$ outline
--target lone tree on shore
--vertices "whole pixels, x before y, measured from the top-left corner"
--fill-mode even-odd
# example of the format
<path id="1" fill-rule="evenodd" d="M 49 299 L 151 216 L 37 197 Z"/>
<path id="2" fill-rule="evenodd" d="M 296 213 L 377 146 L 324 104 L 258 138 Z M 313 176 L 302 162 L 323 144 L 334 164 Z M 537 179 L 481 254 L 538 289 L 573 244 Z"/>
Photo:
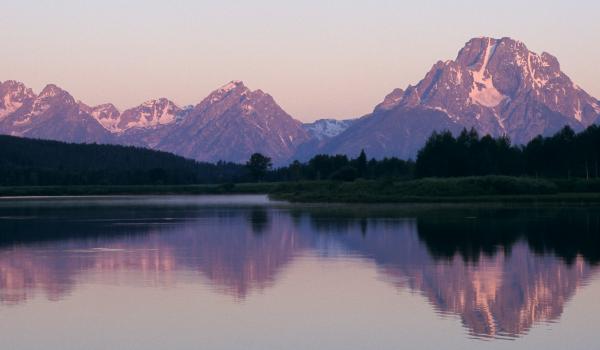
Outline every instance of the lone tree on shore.
<path id="1" fill-rule="evenodd" d="M 251 155 L 251 156 L 246 165 L 252 177 L 256 181 L 261 181 L 265 176 L 268 170 L 272 169 L 272 163 L 271 158 L 265 156 L 259 153 L 255 153 Z"/>

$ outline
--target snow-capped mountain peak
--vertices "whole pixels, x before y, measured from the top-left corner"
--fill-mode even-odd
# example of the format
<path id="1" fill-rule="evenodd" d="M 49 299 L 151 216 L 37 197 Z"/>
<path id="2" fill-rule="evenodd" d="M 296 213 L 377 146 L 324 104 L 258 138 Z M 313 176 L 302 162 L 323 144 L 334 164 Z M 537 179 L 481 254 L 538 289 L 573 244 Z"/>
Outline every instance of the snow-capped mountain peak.
<path id="1" fill-rule="evenodd" d="M 574 84 L 570 78 L 561 71 L 559 61 L 549 53 L 538 54 L 529 50 L 524 43 L 510 38 L 497 39 L 486 37 L 470 39 L 459 52 L 455 60 L 438 61 L 419 83 L 404 90 L 397 89 L 388 95 L 374 110 L 373 114 L 360 119 L 345 132 L 332 140 L 325 150 L 329 153 L 357 154 L 361 147 L 375 156 L 399 155 L 404 158 L 413 157 L 433 130 L 459 131 L 465 128 L 475 128 L 480 134 L 496 136 L 507 135 L 514 144 L 524 144 L 537 135 L 551 135 L 567 125 L 578 131 L 600 120 L 598 101 Z"/>
<path id="2" fill-rule="evenodd" d="M 96 121 L 86 110 L 81 103 L 76 102 L 74 98 L 66 91 L 54 84 L 47 85 L 37 96 L 30 90 L 20 83 L 12 82 L 10 85 L 18 92 L 20 107 L 9 114 L 0 119 L 0 133 L 36 138 L 60 140 L 70 142 L 108 142 L 112 140 L 111 134 Z M 7 99 L 5 94 L 2 101 Z M 7 86 L 2 84 L 5 89 Z M 13 98 L 9 99 L 14 102 Z"/>
<path id="3" fill-rule="evenodd" d="M 576 87 L 572 82 L 560 69 L 560 65 L 555 57 L 547 53 L 538 54 L 529 50 L 524 43 L 508 38 L 497 39 L 486 37 L 471 39 L 460 51 L 456 59 L 437 63 L 419 84 L 407 88 L 405 92 L 399 90 L 393 91 L 376 109 L 412 108 L 419 107 L 445 112 L 452 121 L 468 127 L 479 127 L 481 132 L 494 135 L 507 134 L 512 136 L 516 142 L 524 142 L 530 137 L 529 133 L 540 133 L 542 125 L 538 123 L 537 129 L 527 132 L 527 136 L 519 136 L 523 131 L 522 126 L 511 129 L 511 125 L 519 113 L 515 114 L 514 109 L 526 103 L 532 103 L 564 116 L 575 126 L 579 123 L 581 128 L 597 119 L 596 101 L 582 90 Z M 519 118 L 526 118 L 522 114 Z"/>
<path id="4" fill-rule="evenodd" d="M 249 93 L 250 91 L 244 84 L 242 81 L 231 81 L 214 91 L 206 98 L 199 104 L 212 104 L 219 103 L 223 100 L 227 98 L 231 95 L 238 96 L 243 96 Z"/>
<path id="5" fill-rule="evenodd" d="M 172 133 L 161 139 L 158 148 L 201 160 L 212 161 L 223 159 L 244 162 L 253 152 L 260 152 L 273 158 L 274 162 L 278 164 L 292 156 L 298 145 L 308 140 L 309 136 L 300 123 L 285 112 L 274 100 L 271 96 L 260 90 L 250 90 L 241 82 L 231 82 L 213 92 L 201 102 L 193 108 Z M 181 143 L 182 139 L 189 140 L 189 143 Z"/>
<path id="6" fill-rule="evenodd" d="M 124 111 L 119 118 L 116 128 L 119 131 L 123 131 L 134 128 L 150 128 L 170 124 L 176 121 L 178 115 L 183 110 L 171 101 L 165 98 L 161 98 L 159 99 L 146 101 L 141 106 Z"/>
<path id="7" fill-rule="evenodd" d="M 31 112 L 30 115 L 38 115 L 43 113 L 51 108 L 60 109 L 69 109 L 75 107 L 77 104 L 74 98 L 66 91 L 54 84 L 48 84 L 33 101 Z"/>
<path id="8" fill-rule="evenodd" d="M 497 45 L 496 40 L 489 38 L 486 40 L 488 40 L 485 51 L 483 55 L 480 68 L 475 70 L 471 70 L 471 75 L 473 82 L 473 86 L 469 94 L 470 100 L 483 106 L 492 108 L 497 106 L 507 97 L 498 91 L 495 87 L 493 81 L 493 77 L 488 70 L 488 66 L 490 58 L 495 52 Z"/>
<path id="9" fill-rule="evenodd" d="M 318 140 L 329 139 L 337 136 L 346 130 L 355 120 L 353 119 L 346 120 L 328 119 L 320 119 L 312 123 L 304 124 L 304 129 L 308 131 L 310 135 Z"/>
<path id="10" fill-rule="evenodd" d="M 93 107 L 88 106 L 80 101 L 79 103 L 80 109 L 84 112 L 89 114 L 96 120 L 107 130 L 111 132 L 118 132 L 119 130 L 117 125 L 119 122 L 121 113 L 119 111 L 113 104 L 109 103 L 103 104 Z"/>
<path id="11" fill-rule="evenodd" d="M 23 84 L 19 82 L 8 80 L 10 81 L 0 82 L 0 119 L 4 118 L 19 109 L 26 102 L 34 99 L 35 95 L 31 89 L 29 89 Z"/>
<path id="12" fill-rule="evenodd" d="M 70 94 L 56 85 L 54 84 L 47 84 L 37 97 L 37 99 L 46 99 L 56 97 L 62 97 L 69 98 L 70 102 L 74 102 L 74 100 Z"/>

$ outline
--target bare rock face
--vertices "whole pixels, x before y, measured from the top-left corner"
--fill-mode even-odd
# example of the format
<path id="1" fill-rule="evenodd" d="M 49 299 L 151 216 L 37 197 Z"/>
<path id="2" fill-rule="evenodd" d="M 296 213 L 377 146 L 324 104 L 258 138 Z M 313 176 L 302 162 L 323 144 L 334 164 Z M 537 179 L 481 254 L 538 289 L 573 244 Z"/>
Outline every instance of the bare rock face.
<path id="1" fill-rule="evenodd" d="M 374 111 L 324 147 L 325 152 L 353 154 L 360 149 L 371 150 L 374 157 L 397 156 L 405 158 L 414 157 L 432 131 L 446 129 L 453 131 L 473 127 L 481 133 L 496 136 L 507 135 L 515 144 L 523 144 L 540 134 L 549 136 L 568 124 L 576 130 L 580 130 L 596 122 L 600 115 L 600 103 L 576 85 L 561 71 L 558 59 L 547 53 L 537 54 L 528 50 L 524 44 L 509 38 L 477 38 L 469 41 L 459 53 L 456 60 L 436 63 L 421 82 L 414 86 L 410 86 L 405 90 L 397 89 L 390 93 Z"/>
<path id="2" fill-rule="evenodd" d="M 236 81 L 228 84 L 215 91 L 193 108 L 182 122 L 174 125 L 163 139 L 158 143 L 157 148 L 191 158 L 204 161 L 213 161 L 224 160 L 238 162 L 245 162 L 253 152 L 259 152 L 271 157 L 276 165 L 285 162 L 296 152 L 297 146 L 307 141 L 309 136 L 300 122 L 294 119 L 279 107 L 271 96 L 260 90 L 252 91 L 241 82 Z"/>

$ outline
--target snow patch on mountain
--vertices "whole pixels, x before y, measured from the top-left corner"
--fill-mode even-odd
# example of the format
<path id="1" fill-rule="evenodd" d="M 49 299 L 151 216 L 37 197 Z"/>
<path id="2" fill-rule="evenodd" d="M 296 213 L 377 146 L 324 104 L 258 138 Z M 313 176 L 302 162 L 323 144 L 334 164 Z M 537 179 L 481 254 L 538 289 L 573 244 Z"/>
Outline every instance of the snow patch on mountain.
<path id="1" fill-rule="evenodd" d="M 250 93 L 249 89 L 245 87 L 244 83 L 242 81 L 234 80 L 222 86 L 218 89 L 212 92 L 209 96 L 205 101 L 208 101 L 208 104 L 213 104 L 217 103 L 221 101 L 225 98 L 233 91 L 239 88 L 242 88 L 240 95 L 245 96 Z"/>
<path id="2" fill-rule="evenodd" d="M 244 84 L 242 83 L 244 82 L 235 80 L 226 84 L 217 90 L 220 92 L 229 92 L 234 89 L 238 86 Z"/>
<path id="3" fill-rule="evenodd" d="M 0 119 L 1 119 L 7 116 L 15 111 L 21 107 L 23 103 L 18 101 L 14 101 L 12 97 L 15 97 L 10 94 L 6 94 L 3 98 L 3 104 L 4 108 L 0 109 Z"/>
<path id="4" fill-rule="evenodd" d="M 325 119 L 321 119 L 312 123 L 304 124 L 304 128 L 311 136 L 316 138 L 320 140 L 330 138 L 336 137 L 343 132 L 349 127 L 353 124 L 354 120 L 347 120 Z"/>
<path id="5" fill-rule="evenodd" d="M 577 102 L 577 106 L 575 110 L 575 119 L 577 119 L 580 123 L 582 120 L 583 116 L 583 112 L 581 106 L 581 101 L 578 100 Z"/>
<path id="6" fill-rule="evenodd" d="M 120 120 L 120 112 L 111 104 L 105 104 L 88 109 L 88 113 L 96 120 L 106 129 L 111 132 L 119 132 L 118 124 Z"/>
<path id="7" fill-rule="evenodd" d="M 23 103 L 36 97 L 32 90 L 27 88 L 24 84 L 16 81 L 8 80 L 10 81 L 0 82 L 0 120 L 3 119 L 16 111 L 23 106 Z"/>
<path id="8" fill-rule="evenodd" d="M 486 107 L 493 108 L 499 105 L 506 97 L 495 88 L 491 74 L 486 70 L 490 59 L 494 53 L 497 46 L 498 45 L 489 38 L 481 67 L 478 71 L 472 71 L 471 73 L 473 80 L 473 86 L 469 96 L 472 101 Z"/>
<path id="9" fill-rule="evenodd" d="M 149 128 L 174 123 L 177 115 L 181 109 L 171 102 L 165 99 L 160 99 L 158 100 L 150 100 L 145 102 L 138 108 L 124 112 L 121 118 L 121 122 L 118 124 L 121 131 L 133 128 Z"/>

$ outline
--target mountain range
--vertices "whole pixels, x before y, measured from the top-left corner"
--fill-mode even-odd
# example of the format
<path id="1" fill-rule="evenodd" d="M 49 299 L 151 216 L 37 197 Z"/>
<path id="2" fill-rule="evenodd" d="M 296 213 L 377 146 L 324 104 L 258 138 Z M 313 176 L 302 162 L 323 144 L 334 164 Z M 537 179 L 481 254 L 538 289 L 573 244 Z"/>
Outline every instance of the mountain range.
<path id="1" fill-rule="evenodd" d="M 360 118 L 344 120 L 324 119 L 304 125 L 284 111 L 270 95 L 260 90 L 251 90 L 240 81 L 233 81 L 214 91 L 195 106 L 181 107 L 165 98 L 145 102 L 139 106 L 121 112 L 111 103 L 95 106 L 88 106 L 57 86 L 50 83 L 38 95 L 18 81 L 0 82 L 0 134 L 82 143 L 107 143 L 133 145 L 166 151 L 201 161 L 220 161 L 245 162 L 254 151 L 270 156 L 276 165 L 285 164 L 295 159 L 305 160 L 317 154 L 344 154 L 355 157 L 363 148 L 370 157 L 380 158 L 394 156 L 406 159 L 414 158 L 432 132 L 447 130 L 457 133 L 464 128 L 474 128 L 481 134 L 509 137 L 514 144 L 524 144 L 538 135 L 550 135 L 567 125 L 577 131 L 600 121 L 600 102 L 576 85 L 561 69 L 558 60 L 548 53 L 537 54 L 531 51 L 521 42 L 508 38 L 496 39 L 484 37 L 470 40 L 460 51 L 456 60 L 438 61 L 418 84 L 392 90 L 371 113 Z"/>

